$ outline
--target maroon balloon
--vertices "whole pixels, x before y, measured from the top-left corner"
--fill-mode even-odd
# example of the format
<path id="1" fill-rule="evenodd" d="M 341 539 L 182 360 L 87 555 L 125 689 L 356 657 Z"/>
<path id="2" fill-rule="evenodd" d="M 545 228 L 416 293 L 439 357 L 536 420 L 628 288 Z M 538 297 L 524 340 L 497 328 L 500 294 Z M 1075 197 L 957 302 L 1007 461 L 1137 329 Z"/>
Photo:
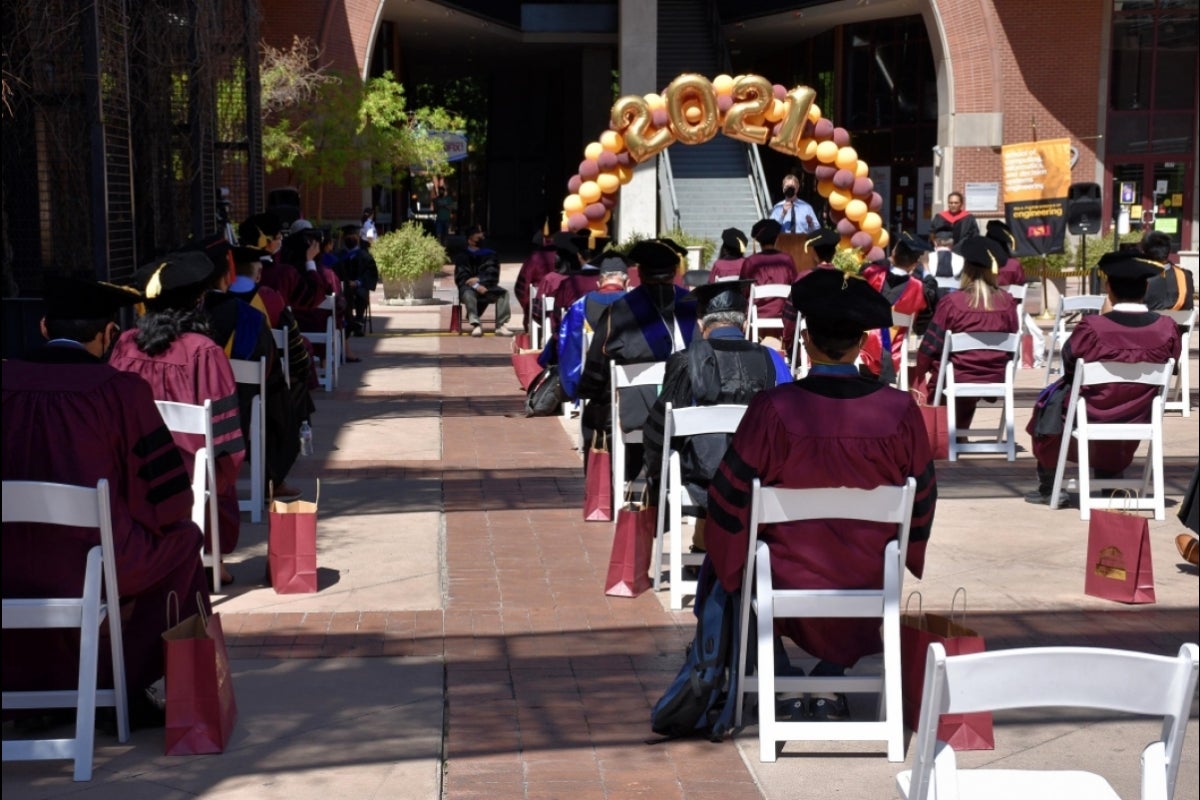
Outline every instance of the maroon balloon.
<path id="1" fill-rule="evenodd" d="M 815 125 L 811 119 L 806 119 L 804 124 L 802 127 L 801 138 L 813 138 L 815 135 Z"/>
<path id="2" fill-rule="evenodd" d="M 611 209 L 615 207 L 617 203 L 617 193 L 609 194 L 602 194 L 599 202 L 607 209 Z"/>
<path id="3" fill-rule="evenodd" d="M 811 174 L 820 166 L 820 162 L 815 158 L 811 158 L 813 159 L 801 160 L 801 165 L 805 171 Z"/>
<path id="4" fill-rule="evenodd" d="M 600 202 L 596 202 L 586 206 L 583 213 L 586 218 L 590 221 L 600 221 L 604 216 L 608 209 Z"/>
<path id="5" fill-rule="evenodd" d="M 579 163 L 578 173 L 584 181 L 594 180 L 599 175 L 600 169 L 596 161 L 587 159 Z"/>
<path id="6" fill-rule="evenodd" d="M 840 147 L 849 146 L 851 138 L 849 133 L 845 128 L 838 127 L 833 130 L 833 141 Z"/>
<path id="7" fill-rule="evenodd" d="M 580 175 L 577 174 L 572 176 L 568 181 L 567 187 L 570 194 L 577 194 L 583 181 Z"/>
<path id="8" fill-rule="evenodd" d="M 628 167 L 634 164 L 632 157 L 627 150 L 623 150 L 616 154 L 618 165 Z"/>
<path id="9" fill-rule="evenodd" d="M 819 164 L 815 169 L 814 174 L 818 181 L 825 180 L 832 180 L 838 171 L 837 167 L 826 164 Z"/>
<path id="10" fill-rule="evenodd" d="M 603 171 L 608 171 L 614 169 L 617 165 L 617 158 L 616 154 L 608 151 L 604 151 L 600 155 L 597 160 L 598 167 Z"/>
<path id="11" fill-rule="evenodd" d="M 872 192 L 868 204 L 869 210 L 878 212 L 883 207 L 883 200 L 880 194 L 876 192 Z"/>
<path id="12" fill-rule="evenodd" d="M 778 137 L 782 129 L 783 125 L 782 120 L 781 122 L 777 122 L 771 125 L 771 138 Z"/>
<path id="13" fill-rule="evenodd" d="M 868 177 L 856 177 L 851 190 L 852 195 L 860 199 L 868 199 L 873 190 L 873 181 Z"/>
<path id="14" fill-rule="evenodd" d="M 669 120 L 668 112 L 664 109 L 655 109 L 651 114 L 651 120 L 654 127 L 659 128 L 663 128 L 667 127 Z"/>
<path id="15" fill-rule="evenodd" d="M 850 189 L 854 184 L 855 180 L 855 176 L 852 171 L 845 169 L 838 169 L 835 173 L 832 180 L 835 187 L 842 190 Z"/>
<path id="16" fill-rule="evenodd" d="M 813 137 L 821 141 L 829 140 L 834 134 L 834 125 L 830 120 L 822 118 L 815 123 Z"/>
<path id="17" fill-rule="evenodd" d="M 717 97 L 717 103 L 718 111 L 723 114 L 729 111 L 733 104 L 733 98 L 729 95 L 721 95 Z"/>
<path id="18" fill-rule="evenodd" d="M 588 226 L 588 220 L 584 213 L 574 213 L 569 216 L 567 221 L 569 230 L 573 232 L 581 230 Z"/>
<path id="19" fill-rule="evenodd" d="M 773 84 L 772 89 L 774 98 L 782 101 L 786 99 L 787 95 L 787 90 L 782 84 Z"/>
<path id="20" fill-rule="evenodd" d="M 863 231 L 859 231 L 851 235 L 851 245 L 855 248 L 862 249 L 871 247 L 873 243 L 873 239 L 871 235 Z"/>
<path id="21" fill-rule="evenodd" d="M 872 247 L 867 255 L 867 261 L 872 263 L 882 261 L 885 257 L 884 251 L 878 247 Z"/>
<path id="22" fill-rule="evenodd" d="M 857 225 L 851 220 L 843 218 L 842 220 L 838 221 L 836 228 L 839 235 L 844 236 L 851 236 L 858 231 Z"/>
<path id="23" fill-rule="evenodd" d="M 830 208 L 828 212 L 830 218 L 835 224 L 840 222 L 846 218 L 843 210 L 838 210 Z"/>

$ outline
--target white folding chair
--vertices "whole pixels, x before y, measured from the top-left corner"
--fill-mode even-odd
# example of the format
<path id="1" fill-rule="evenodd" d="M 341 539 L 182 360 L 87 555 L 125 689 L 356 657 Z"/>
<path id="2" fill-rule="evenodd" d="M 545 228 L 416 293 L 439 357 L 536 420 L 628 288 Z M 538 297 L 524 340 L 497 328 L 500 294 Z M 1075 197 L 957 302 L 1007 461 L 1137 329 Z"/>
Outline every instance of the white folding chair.
<path id="1" fill-rule="evenodd" d="M 326 348 L 324 358 L 313 355 L 319 383 L 324 386 L 326 392 L 332 392 L 338 384 L 341 355 L 340 331 L 336 330 L 336 295 L 330 294 L 317 308 L 330 311 L 323 331 L 301 331 L 313 346 L 321 344 Z"/>
<path id="2" fill-rule="evenodd" d="M 1016 312 L 1019 323 L 1019 328 L 1025 325 L 1025 314 L 1024 310 L 1027 293 L 1027 288 L 1025 285 L 1012 284 L 1002 287 L 1016 300 Z M 1021 359 L 1018 351 L 1018 356 L 1016 360 L 1016 369 L 1021 369 Z"/>
<path id="3" fill-rule="evenodd" d="M 893 309 L 892 314 L 892 327 L 900 330 L 899 336 L 901 337 L 900 366 L 896 371 L 896 387 L 903 391 L 908 391 L 909 336 L 915 315 L 899 313 Z M 881 357 L 890 357 L 891 353 L 885 353 L 881 352 Z"/>
<path id="4" fill-rule="evenodd" d="M 742 588 L 741 635 L 738 670 L 740 681 L 735 710 L 735 725 L 741 726 L 745 695 L 757 694 L 759 716 L 760 761 L 776 761 L 776 742 L 799 740 L 846 741 L 886 741 L 889 762 L 904 760 L 900 659 L 900 602 L 916 480 L 910 477 L 902 487 L 884 486 L 869 490 L 846 488 L 804 489 L 762 487 L 758 477 L 753 480 L 748 554 Z M 882 589 L 775 589 L 772 584 L 769 545 L 758 539 L 758 525 L 817 519 L 873 521 L 896 524 L 897 536 L 883 551 L 884 577 Z M 882 675 L 808 676 L 776 676 L 774 662 L 774 620 L 793 617 L 814 618 L 883 618 L 883 671 Z M 777 721 L 775 717 L 775 692 L 867 692 L 880 694 L 877 721 Z M 747 674 L 747 648 L 750 610 L 757 612 L 757 674 Z"/>
<path id="5" fill-rule="evenodd" d="M 534 307 L 534 302 L 538 294 L 537 287 L 531 283 L 529 287 L 528 296 L 528 307 L 530 310 L 531 318 L 528 325 L 530 336 L 530 344 L 531 348 L 540 350 L 544 347 L 544 343 L 542 335 L 542 324 L 541 319 L 536 319 L 532 318 L 532 310 Z"/>
<path id="6" fill-rule="evenodd" d="M 958 291 L 961 287 L 961 277 L 935 277 L 939 293 Z"/>
<path id="7" fill-rule="evenodd" d="M 1196 308 L 1189 311 L 1164 311 L 1160 313 L 1173 319 L 1181 330 L 1181 353 L 1174 385 L 1168 392 L 1167 399 L 1164 403 L 1164 410 L 1179 410 L 1184 417 L 1191 417 L 1190 398 L 1190 352 L 1191 340 L 1196 321 Z"/>
<path id="8" fill-rule="evenodd" d="M 1104 295 L 1081 295 L 1072 297 L 1060 297 L 1053 327 L 1049 335 L 1045 337 L 1046 347 L 1044 359 L 1046 366 L 1044 383 L 1049 385 L 1052 373 L 1061 372 L 1061 349 L 1071 334 L 1067 327 L 1071 318 L 1086 312 L 1099 312 L 1108 298 Z M 1057 369 L 1055 367 L 1055 358 L 1057 354 L 1059 362 Z"/>
<path id="9" fill-rule="evenodd" d="M 680 453 L 670 445 L 673 438 L 712 434 L 731 434 L 735 432 L 746 410 L 746 406 L 732 404 L 675 408 L 667 402 L 664 421 L 663 455 L 659 481 L 658 512 L 654 556 L 654 587 L 656 591 L 660 589 L 665 543 L 668 536 L 670 552 L 666 555 L 670 586 L 670 609 L 682 609 L 684 595 L 694 596 L 697 589 L 697 581 L 683 579 L 683 566 L 700 566 L 704 557 L 702 553 L 683 553 L 683 532 L 684 508 L 694 505 L 682 480 Z"/>
<path id="10" fill-rule="evenodd" d="M 623 431 L 620 421 L 620 390 L 640 386 L 651 385 L 661 387 L 665 373 L 665 362 L 649 362 L 619 365 L 613 362 L 610 367 L 611 406 L 612 410 L 612 430 L 611 445 L 614 518 L 625 497 L 625 477 L 626 445 L 642 443 L 643 438 L 642 430 Z"/>
<path id="11" fill-rule="evenodd" d="M 128 742 L 130 734 L 120 614 L 114 599 L 119 597 L 108 482 L 102 478 L 95 488 L 43 482 L 3 481 L 2 523 L 34 523 L 98 529 L 100 544 L 89 549 L 81 596 L 62 598 L 3 598 L 3 629 L 80 629 L 79 680 L 76 689 L 17 692 L 3 691 L 2 709 L 76 708 L 75 738 L 3 741 L 3 761 L 47 760 L 74 760 L 74 781 L 89 781 L 92 774 L 96 706 L 115 707 L 119 742 Z M 114 689 L 97 689 L 98 676 L 100 629 L 107 617 Z M 26 652 L 25 657 L 36 658 L 38 654 Z M 115 613 L 109 614 L 110 601 Z"/>
<path id="12" fill-rule="evenodd" d="M 805 377 L 809 370 L 809 360 L 807 351 L 803 346 L 800 339 L 800 333 L 808 327 L 803 316 L 798 314 L 793 334 L 793 340 L 791 344 L 791 367 L 794 380 L 799 380 Z"/>
<path id="13" fill-rule="evenodd" d="M 1055 510 L 1063 481 L 1071 437 L 1076 439 L 1079 474 L 1080 518 L 1089 521 L 1091 509 L 1152 509 L 1156 520 L 1165 520 L 1163 453 L 1163 406 L 1174 363 L 1169 359 L 1166 364 L 1101 362 L 1092 363 L 1078 362 L 1066 412 L 1063 434 L 1049 507 Z M 1143 384 L 1156 387 L 1158 391 L 1152 399 L 1150 421 L 1143 423 L 1089 423 L 1086 400 L 1080 396 L 1083 387 L 1115 382 Z M 1149 446 L 1141 480 L 1119 479 L 1091 479 L 1088 446 L 1091 441 L 1147 441 Z M 1137 496 L 1090 497 L 1093 489 L 1133 489 Z M 1152 487 L 1152 496 L 1146 491 Z"/>
<path id="14" fill-rule="evenodd" d="M 991 332 L 959 333 L 947 332 L 935 391 L 934 406 L 940 405 L 944 393 L 947 400 L 947 421 L 949 444 L 949 460 L 956 461 L 959 453 L 998 452 L 1005 453 L 1008 461 L 1014 461 L 1016 457 L 1014 427 L 1014 397 L 1015 371 L 1019 345 L 1019 334 Z M 1005 352 L 1009 354 L 1004 381 L 999 383 L 958 383 L 955 379 L 952 357 L 954 353 L 980 349 Z M 997 398 L 1003 401 L 1002 415 L 998 428 L 993 431 L 976 428 L 961 430 L 956 429 L 956 402 L 958 398 Z M 958 436 L 993 436 L 995 440 L 987 442 L 957 442 Z"/>
<path id="15" fill-rule="evenodd" d="M 230 360 L 236 384 L 256 385 L 258 392 L 251 404 L 249 433 L 250 491 L 250 499 L 239 499 L 239 511 L 249 511 L 252 523 L 259 523 L 262 519 L 265 496 L 266 473 L 265 468 L 266 435 L 265 426 L 266 370 L 266 357 L 262 356 L 258 362 L 235 359 Z"/>
<path id="16" fill-rule="evenodd" d="M 1063 708 L 1101 709 L 1163 718 L 1162 736 L 1141 751 L 1141 799 L 1169 800 L 1174 792 L 1198 670 L 1198 646 L 1185 643 L 1175 657 L 1112 649 L 1073 647 L 1022 648 L 948 657 L 942 644 L 932 643 L 927 654 L 924 688 L 913 766 L 896 777 L 900 796 L 906 800 L 1021 798 L 1025 800 L 1053 800 L 1079 798 L 1120 800 L 1118 795 L 1101 775 L 1079 770 L 958 769 L 954 748 L 935 739 L 940 715 L 1016 709 L 1054 708 L 1052 719 L 1061 723 Z"/>
<path id="17" fill-rule="evenodd" d="M 757 301 L 767 299 L 785 299 L 789 297 L 791 292 L 791 285 L 777 284 L 760 285 L 751 283 L 747 319 L 751 341 L 759 342 L 766 331 L 781 331 L 783 327 L 783 317 L 764 317 L 759 314 Z"/>
<path id="18" fill-rule="evenodd" d="M 169 401 L 155 401 L 166 427 L 173 433 L 200 435 L 204 437 L 204 446 L 197 450 L 193 467 L 192 483 L 193 495 L 192 521 L 203 531 L 208 525 L 212 542 L 211 553 L 201 552 L 204 565 L 212 569 L 212 583 L 215 592 L 219 592 L 221 584 L 221 561 L 215 451 L 212 415 L 212 400 L 206 400 L 203 406 Z"/>
<path id="19" fill-rule="evenodd" d="M 554 296 L 545 294 L 542 298 L 541 331 L 541 340 L 543 348 L 550 337 L 554 335 L 553 314 L 555 303 Z"/>
<path id="20" fill-rule="evenodd" d="M 278 352 L 283 376 L 288 387 L 291 387 L 290 364 L 289 356 L 290 352 L 287 334 L 287 330 L 283 328 L 275 329 L 271 329 L 273 339 Z"/>

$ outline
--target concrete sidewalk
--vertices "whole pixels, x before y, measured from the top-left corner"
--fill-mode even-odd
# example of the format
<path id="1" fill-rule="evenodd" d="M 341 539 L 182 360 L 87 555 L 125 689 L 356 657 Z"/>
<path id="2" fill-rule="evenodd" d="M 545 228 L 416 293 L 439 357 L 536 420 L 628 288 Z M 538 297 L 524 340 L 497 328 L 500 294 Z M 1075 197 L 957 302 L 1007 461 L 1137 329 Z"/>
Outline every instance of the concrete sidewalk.
<path id="1" fill-rule="evenodd" d="M 229 568 L 237 580 L 217 603 L 230 645 L 240 716 L 233 743 L 220 757 L 163 757 L 161 731 L 139 731 L 126 746 L 100 734 L 93 782 L 73 785 L 67 762 L 3 764 L 5 798 L 363 798 L 682 799 L 893 798 L 894 775 L 906 765 L 887 763 L 882 743 L 789 743 L 775 764 L 760 764 L 754 727 L 721 745 L 686 740 L 650 746 L 649 709 L 678 669 L 695 623 L 690 611 L 669 612 L 665 592 L 625 600 L 602 595 L 612 524 L 582 522 L 583 481 L 571 423 L 558 418 L 527 419 L 508 357 L 511 339 L 444 335 L 449 306 L 385 306 L 376 297 L 373 335 L 352 342 L 363 363 L 343 366 L 340 390 L 316 395 L 315 456 L 300 461 L 289 480 L 313 497 L 320 478 L 320 592 L 282 596 L 263 586 L 266 526 L 246 523 Z M 1183 528 L 1173 516 L 1150 524 L 1158 603 L 1130 608 L 1082 595 L 1085 526 L 1074 509 L 1052 512 L 1020 501 L 1033 481 L 1033 460 L 1023 451 L 1014 464 L 989 455 L 938 464 L 940 499 L 924 580 L 905 584 L 923 594 L 925 609 L 945 611 L 957 586 L 967 588 L 968 618 L 994 648 L 1049 644 L 1113 646 L 1174 654 L 1182 641 L 1200 641 L 1196 569 L 1180 565 L 1172 539 Z M 964 764 L 1039 768 L 1067 764 L 1104 773 L 1125 798 L 1138 795 L 1138 754 L 1158 725 L 1072 713 L 1046 724 L 1015 714 L 996 718 L 996 750 L 961 755 Z M 1167 495 L 1180 498 L 1198 458 L 1197 425 L 1172 413 L 1167 419 Z M 1200 795 L 1194 706 L 1176 798 Z M 1023 428 L 1041 372 L 1020 372 L 1018 431 Z"/>

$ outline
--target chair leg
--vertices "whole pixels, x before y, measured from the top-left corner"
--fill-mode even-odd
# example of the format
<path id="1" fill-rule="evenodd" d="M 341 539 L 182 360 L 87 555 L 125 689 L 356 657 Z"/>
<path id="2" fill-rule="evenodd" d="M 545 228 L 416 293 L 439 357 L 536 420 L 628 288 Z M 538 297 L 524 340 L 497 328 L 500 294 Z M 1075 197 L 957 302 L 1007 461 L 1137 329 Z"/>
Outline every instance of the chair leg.
<path id="1" fill-rule="evenodd" d="M 1089 520 L 1092 506 L 1089 444 L 1087 437 L 1087 425 L 1085 420 L 1080 420 L 1078 427 L 1079 434 L 1077 443 L 1079 475 L 1078 483 L 1080 502 L 1080 518 L 1085 521 Z"/>
<path id="2" fill-rule="evenodd" d="M 947 415 L 948 445 L 948 460 L 953 462 L 958 460 L 958 453 L 956 411 L 956 400 L 954 387 L 951 384 L 946 391 Z"/>
<path id="3" fill-rule="evenodd" d="M 764 763 L 772 763 L 776 761 L 776 744 L 778 740 L 775 701 L 774 631 L 773 620 L 773 612 L 770 589 L 758 593 L 759 603 L 757 621 L 758 646 L 757 655 L 757 690 L 760 761 Z"/>

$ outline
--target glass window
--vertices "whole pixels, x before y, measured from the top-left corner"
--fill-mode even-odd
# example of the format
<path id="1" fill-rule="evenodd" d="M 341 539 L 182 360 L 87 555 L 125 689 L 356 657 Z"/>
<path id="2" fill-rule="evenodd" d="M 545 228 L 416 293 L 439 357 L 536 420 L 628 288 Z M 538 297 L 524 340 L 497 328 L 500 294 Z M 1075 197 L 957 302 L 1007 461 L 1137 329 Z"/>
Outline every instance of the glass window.
<path id="1" fill-rule="evenodd" d="M 1133 110 L 1149 107 L 1151 100 L 1153 37 L 1153 17 L 1147 16 L 1116 17 L 1113 23 L 1112 66 L 1110 74 L 1112 108 L 1118 110 Z"/>
<path id="2" fill-rule="evenodd" d="M 1159 21 L 1155 59 L 1155 74 L 1154 107 L 1158 109 L 1192 109 L 1196 95 L 1197 47 L 1198 24 L 1196 17 L 1173 17 L 1163 16 Z"/>

